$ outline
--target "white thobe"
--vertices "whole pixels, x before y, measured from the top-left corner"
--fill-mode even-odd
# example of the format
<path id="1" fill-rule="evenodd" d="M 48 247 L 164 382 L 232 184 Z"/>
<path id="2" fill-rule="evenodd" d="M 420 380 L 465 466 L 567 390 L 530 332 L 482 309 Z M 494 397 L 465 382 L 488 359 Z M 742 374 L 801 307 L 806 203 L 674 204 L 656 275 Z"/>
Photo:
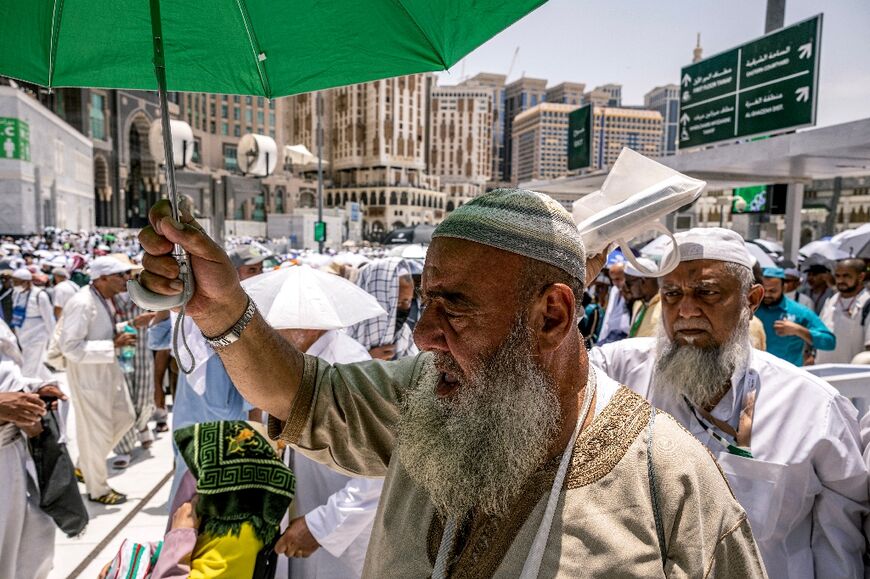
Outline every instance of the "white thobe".
<path id="1" fill-rule="evenodd" d="M 870 292 L 863 290 L 851 299 L 843 298 L 839 292 L 830 297 L 823 306 L 819 316 L 822 321 L 836 336 L 836 345 L 834 350 L 828 351 L 819 350 L 816 354 L 815 359 L 817 364 L 831 363 L 850 364 L 855 355 L 870 347 L 870 318 L 862 324 L 862 309 L 870 299 Z"/>
<path id="2" fill-rule="evenodd" d="M 298 453 L 294 453 L 293 469 L 297 479 L 296 512 L 304 515 L 309 530 L 321 546 L 309 558 L 291 558 L 291 578 L 296 579 L 340 579 L 360 577 L 383 484 L 383 479 L 353 478 L 338 473 Z M 351 363 L 371 359 L 363 346 L 344 333 L 336 330 L 329 330 L 316 341 L 306 353 L 317 356 L 333 364 Z"/>
<path id="3" fill-rule="evenodd" d="M 621 292 L 615 285 L 610 290 L 607 304 L 601 330 L 599 334 L 599 342 L 605 339 L 612 331 L 622 331 L 627 337 L 630 327 L 630 313 L 627 308 Z"/>
<path id="4" fill-rule="evenodd" d="M 69 280 L 64 280 L 54 287 L 53 301 L 54 307 L 58 307 L 63 308 L 72 296 L 76 294 L 81 288 L 76 283 Z"/>
<path id="5" fill-rule="evenodd" d="M 826 382 L 766 352 L 752 350 L 747 372 L 733 378 L 731 389 L 712 411 L 712 416 L 737 428 L 744 392 L 752 380 L 758 385 L 751 435 L 752 460 L 728 454 L 697 420 L 684 400 L 675 398 L 651 383 L 656 355 L 655 338 L 637 338 L 592 349 L 590 359 L 612 377 L 644 396 L 654 405 L 671 414 L 716 455 L 738 499 L 746 511 L 770 578 L 861 577 L 864 571 L 862 559 L 865 545 L 861 527 L 862 519 L 868 512 L 868 470 L 863 461 L 856 408 Z"/>
<path id="6" fill-rule="evenodd" d="M 46 380 L 50 379 L 51 374 L 44 365 L 45 350 L 49 339 L 54 331 L 55 320 L 51 301 L 47 293 L 39 288 L 33 287 L 29 292 L 25 291 L 14 297 L 14 307 L 25 306 L 26 299 L 25 316 L 22 324 L 16 331 L 24 360 L 21 370 L 24 376 Z"/>
<path id="7" fill-rule="evenodd" d="M 34 579 L 47 577 L 52 567 L 55 527 L 52 519 L 39 508 L 39 491 L 34 463 L 29 453 L 25 437 L 14 424 L 0 422 L 0 467 L 3 473 L 3 481 L 0 487 L 0 576 L 19 579 Z M 0 321 L 0 340 L 4 341 L 0 352 L 0 392 L 29 391 L 40 383 L 23 377 L 19 365 L 20 355 L 16 356 L 7 347 L 6 332 L 12 340 L 12 346 L 17 349 L 12 334 L 4 322 Z"/>
<path id="8" fill-rule="evenodd" d="M 108 493 L 106 457 L 133 424 L 135 415 L 124 376 L 117 361 L 113 339 L 116 331 L 120 331 L 93 288 L 85 288 L 67 302 L 62 316 L 63 324 L 58 343 L 60 349 L 67 361 L 67 375 L 76 415 L 76 433 L 79 452 L 79 465 L 84 475 L 89 496 L 96 498 Z M 107 300 L 108 307 L 112 309 L 111 300 Z"/>

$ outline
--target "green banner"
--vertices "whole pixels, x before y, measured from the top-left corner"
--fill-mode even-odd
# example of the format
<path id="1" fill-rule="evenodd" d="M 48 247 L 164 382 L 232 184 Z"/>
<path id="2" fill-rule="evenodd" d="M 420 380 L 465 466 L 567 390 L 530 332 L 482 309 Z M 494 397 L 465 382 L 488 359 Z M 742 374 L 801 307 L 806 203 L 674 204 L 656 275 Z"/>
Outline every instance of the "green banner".
<path id="1" fill-rule="evenodd" d="M 591 104 L 575 110 L 569 113 L 568 158 L 568 170 L 575 170 L 589 167 L 591 163 L 592 115 L 593 117 L 592 106 Z"/>
<path id="2" fill-rule="evenodd" d="M 785 131 L 815 124 L 819 57 L 821 40 L 822 14 L 769 34 L 733 49 L 685 67 L 681 70 L 680 131 L 678 142 L 681 148 L 700 146 L 728 140 Z"/>
<path id="3" fill-rule="evenodd" d="M 768 202 L 767 185 L 758 185 L 749 187 L 737 188 L 733 190 L 734 201 L 732 203 L 732 213 L 760 213 L 767 210 Z M 737 197 L 745 201 L 745 205 L 741 202 L 742 207 L 738 207 Z"/>
<path id="4" fill-rule="evenodd" d="M 24 161 L 30 161 L 29 125 L 25 122 L 16 118 L 0 117 L 0 159 L 14 159 Z"/>

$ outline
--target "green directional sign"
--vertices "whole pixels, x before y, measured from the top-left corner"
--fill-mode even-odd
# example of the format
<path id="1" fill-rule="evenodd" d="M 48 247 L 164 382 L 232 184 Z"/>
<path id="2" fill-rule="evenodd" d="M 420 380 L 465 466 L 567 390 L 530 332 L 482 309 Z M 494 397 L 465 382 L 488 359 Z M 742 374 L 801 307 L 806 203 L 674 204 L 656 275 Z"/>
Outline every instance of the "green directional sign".
<path id="1" fill-rule="evenodd" d="M 590 104 L 575 110 L 569 113 L 568 160 L 568 170 L 582 169 L 591 166 L 591 160 L 592 118 L 593 116 L 592 105 Z"/>
<path id="2" fill-rule="evenodd" d="M 700 146 L 733 139 L 750 137 L 814 125 L 816 118 L 817 86 L 822 24 L 822 14 L 769 34 L 738 47 L 684 67 L 680 79 L 681 89 L 678 144 L 682 148 Z"/>
<path id="3" fill-rule="evenodd" d="M 321 242 L 325 242 L 327 233 L 326 227 L 326 223 L 322 221 L 316 221 L 314 224 L 314 240 L 319 243 Z"/>
<path id="4" fill-rule="evenodd" d="M 15 159 L 23 161 L 31 161 L 30 155 L 29 127 L 28 123 L 16 118 L 0 117 L 0 159 Z"/>

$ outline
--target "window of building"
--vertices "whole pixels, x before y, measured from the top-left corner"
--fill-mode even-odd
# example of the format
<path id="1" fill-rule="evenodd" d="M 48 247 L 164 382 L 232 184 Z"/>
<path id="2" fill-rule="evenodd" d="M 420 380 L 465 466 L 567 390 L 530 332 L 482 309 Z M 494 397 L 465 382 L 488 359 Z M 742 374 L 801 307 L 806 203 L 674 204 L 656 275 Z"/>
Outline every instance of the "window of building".
<path id="1" fill-rule="evenodd" d="M 227 122 L 222 122 L 221 125 L 221 134 L 225 136 L 229 134 L 229 127 Z"/>
<path id="2" fill-rule="evenodd" d="M 258 124 L 262 125 L 264 122 L 264 113 L 262 110 L 258 110 L 257 113 L 257 120 Z"/>
<path id="3" fill-rule="evenodd" d="M 237 146 L 232 144 L 224 143 L 223 148 L 224 168 L 231 171 L 235 171 L 238 167 L 237 158 Z"/>
<path id="4" fill-rule="evenodd" d="M 240 127 L 237 123 L 234 127 L 233 133 L 235 137 L 240 137 Z"/>
<path id="5" fill-rule="evenodd" d="M 247 108 L 245 111 L 245 121 L 248 123 L 252 123 L 253 114 L 251 109 Z"/>
<path id="6" fill-rule="evenodd" d="M 238 107 L 236 107 L 234 108 L 233 119 L 237 121 L 240 120 L 240 108 Z"/>
<path id="7" fill-rule="evenodd" d="M 228 118 L 228 105 L 224 103 L 221 107 L 221 117 L 225 119 Z"/>
<path id="8" fill-rule="evenodd" d="M 215 134 L 216 132 L 216 122 L 214 121 L 210 121 L 210 133 Z"/>
<path id="9" fill-rule="evenodd" d="M 105 140 L 106 136 L 105 129 L 105 109 L 104 111 L 105 98 L 102 94 L 91 93 L 90 121 L 91 135 L 93 139 Z"/>
<path id="10" fill-rule="evenodd" d="M 246 96 L 246 101 L 245 101 L 247 105 L 251 105 L 253 101 L 252 96 Z"/>

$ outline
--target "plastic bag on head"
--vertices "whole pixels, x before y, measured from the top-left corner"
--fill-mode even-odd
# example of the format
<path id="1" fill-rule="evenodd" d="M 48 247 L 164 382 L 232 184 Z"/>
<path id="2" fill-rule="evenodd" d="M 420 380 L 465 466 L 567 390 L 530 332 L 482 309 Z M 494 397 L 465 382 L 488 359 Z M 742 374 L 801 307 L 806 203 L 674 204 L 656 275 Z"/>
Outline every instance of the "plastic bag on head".
<path id="1" fill-rule="evenodd" d="M 572 212 L 584 242 L 587 254 L 591 256 L 602 252 L 613 242 L 618 243 L 627 260 L 639 270 L 649 275 L 662 276 L 673 270 L 679 262 L 679 252 L 673 251 L 667 263 L 662 263 L 658 272 L 646 271 L 628 247 L 629 240 L 647 231 L 655 230 L 670 236 L 672 243 L 676 244 L 672 234 L 659 220 L 663 216 L 693 202 L 700 196 L 706 182 L 691 178 L 625 147 L 611 169 L 601 189 L 574 202 Z"/>

